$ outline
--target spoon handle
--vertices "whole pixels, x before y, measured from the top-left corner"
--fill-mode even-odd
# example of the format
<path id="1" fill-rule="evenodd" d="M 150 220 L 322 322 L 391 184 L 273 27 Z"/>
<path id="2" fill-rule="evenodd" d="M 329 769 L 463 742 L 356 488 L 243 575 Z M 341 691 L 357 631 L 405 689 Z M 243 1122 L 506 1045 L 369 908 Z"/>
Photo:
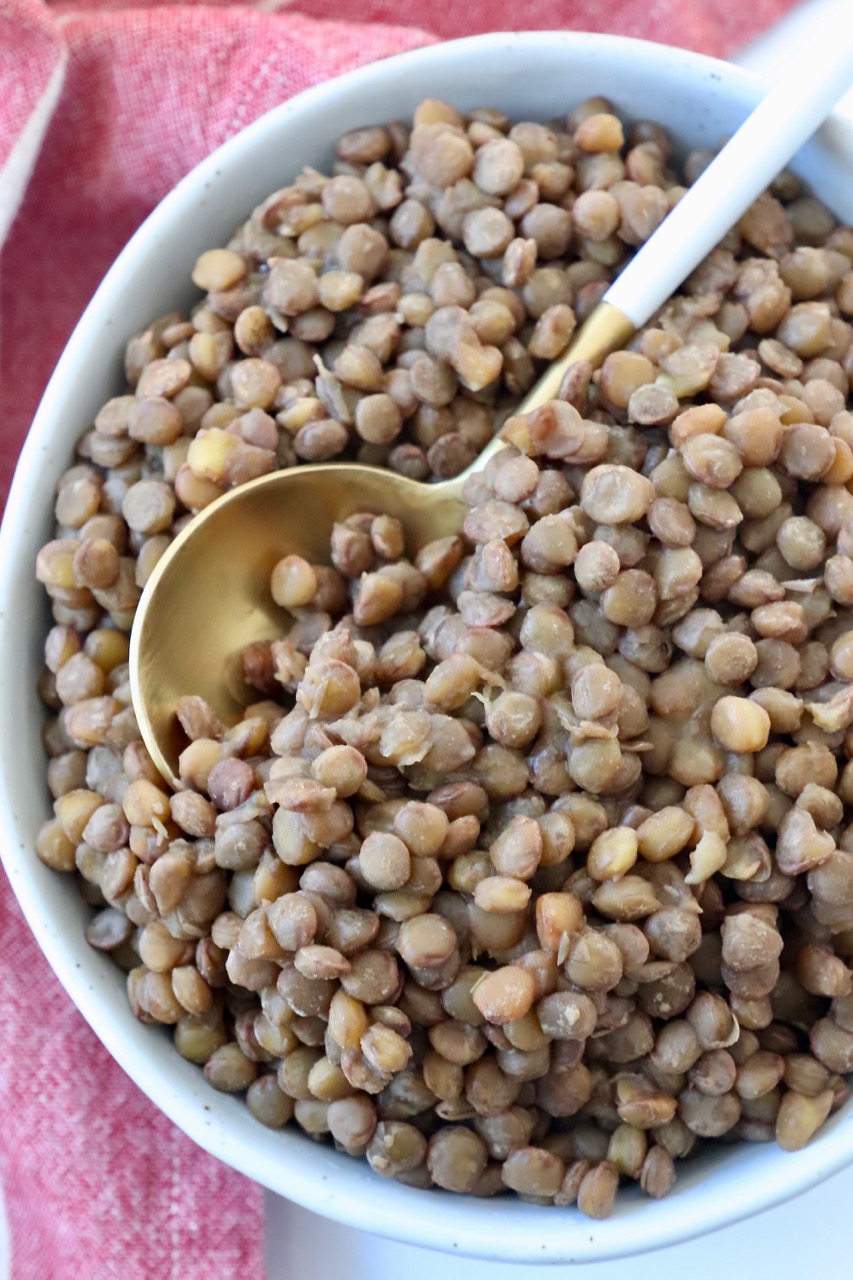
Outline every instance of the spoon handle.
<path id="1" fill-rule="evenodd" d="M 853 38 L 846 32 L 834 33 L 839 37 L 834 45 L 823 36 L 807 48 L 795 78 L 777 82 L 615 280 L 573 338 L 565 352 L 544 372 L 514 412 L 523 415 L 558 397 L 567 368 L 583 359 L 598 367 L 609 353 L 622 347 L 647 322 L 778 175 L 801 145 L 808 140 L 853 82 Z M 462 474 L 440 486 L 460 495 L 467 476 L 479 470 L 511 439 L 512 432 L 497 435 Z"/>
<path id="2" fill-rule="evenodd" d="M 637 329 L 646 323 L 767 187 L 824 120 L 853 81 L 853 40 L 849 30 L 834 31 L 832 40 L 824 35 L 804 52 L 795 77 L 787 76 L 776 83 L 607 291 L 603 299 L 621 311 Z"/>

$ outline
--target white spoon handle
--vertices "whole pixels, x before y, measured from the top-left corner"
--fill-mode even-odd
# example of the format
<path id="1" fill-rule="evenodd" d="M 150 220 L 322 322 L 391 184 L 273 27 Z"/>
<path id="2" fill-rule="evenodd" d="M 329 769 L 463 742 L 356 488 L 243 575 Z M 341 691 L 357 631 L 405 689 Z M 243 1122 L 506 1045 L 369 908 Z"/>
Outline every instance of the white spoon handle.
<path id="1" fill-rule="evenodd" d="M 774 179 L 804 142 L 812 135 L 853 82 L 853 38 L 850 29 L 834 32 L 834 43 L 824 36 L 808 49 L 798 64 L 796 77 L 788 75 L 774 86 L 610 287 L 603 299 L 623 312 L 637 329 L 646 323 Z"/>

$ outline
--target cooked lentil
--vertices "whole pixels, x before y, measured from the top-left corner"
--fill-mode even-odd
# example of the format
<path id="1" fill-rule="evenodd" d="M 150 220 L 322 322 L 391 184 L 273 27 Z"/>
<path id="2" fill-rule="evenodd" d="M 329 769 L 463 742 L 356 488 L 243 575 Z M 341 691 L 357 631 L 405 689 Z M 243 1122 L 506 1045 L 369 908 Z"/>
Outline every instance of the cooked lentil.
<path id="1" fill-rule="evenodd" d="M 191 313 L 158 318 L 126 347 L 127 390 L 102 407 L 56 491 L 56 531 L 35 565 L 54 609 L 41 684 L 54 816 L 36 836 L 36 855 L 76 879 L 94 913 L 86 937 L 124 970 L 135 1015 L 171 1027 L 175 1046 L 217 1089 L 245 1093 L 250 1113 L 272 1129 L 290 1122 L 407 1184 L 486 1196 L 502 1191 L 606 1217 L 622 1178 L 656 1198 L 671 1190 L 678 1161 L 721 1136 L 803 1146 L 847 1096 L 839 1074 L 853 1069 L 853 826 L 853 495 L 853 239 L 793 176 L 761 198 L 625 351 L 568 370 L 557 401 L 512 419 L 517 402 L 681 192 L 663 131 L 646 121 L 625 131 L 608 100 L 595 98 L 547 126 L 425 101 L 408 124 L 375 125 L 343 135 L 329 176 L 309 169 L 261 204 L 225 246 L 201 254 L 191 276 L 205 295 Z M 179 529 L 228 488 L 282 467 L 346 456 L 426 480 L 459 474 L 507 419 L 512 444 L 467 482 L 464 532 L 408 554 L 402 525 L 383 514 L 357 513 L 333 529 L 329 566 L 289 555 L 273 568 L 270 597 L 296 618 L 289 635 L 246 649 L 243 670 L 254 697 L 239 724 L 224 726 L 200 698 L 182 700 L 181 791 L 170 796 L 140 739 L 128 689 L 127 636 L 142 587 Z M 698 152 L 685 161 L 688 180 L 709 158 Z"/>

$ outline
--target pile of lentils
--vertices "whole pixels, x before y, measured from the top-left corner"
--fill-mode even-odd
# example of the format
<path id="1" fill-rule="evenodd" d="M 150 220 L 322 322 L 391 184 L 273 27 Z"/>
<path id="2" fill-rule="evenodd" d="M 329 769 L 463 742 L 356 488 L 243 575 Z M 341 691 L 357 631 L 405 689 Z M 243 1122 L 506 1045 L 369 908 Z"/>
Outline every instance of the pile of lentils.
<path id="1" fill-rule="evenodd" d="M 557 400 L 524 417 L 512 414 L 526 390 L 712 156 L 694 151 L 677 173 L 663 129 L 648 121 L 624 127 L 604 98 L 544 126 L 426 100 L 407 124 L 358 129 L 340 138 L 332 177 L 309 169 L 258 207 L 225 248 L 202 253 L 192 275 L 205 296 L 190 313 L 163 316 L 127 344 L 127 390 L 103 406 L 56 491 L 56 536 L 37 557 L 53 612 L 40 688 L 55 816 L 37 834 L 38 857 L 73 878 L 93 911 L 86 936 L 124 971 L 136 1017 L 169 1027 L 176 1050 L 271 1128 L 295 1124 L 405 1184 L 484 1196 L 505 1192 L 606 1217 L 621 1179 L 658 1198 L 672 1188 L 676 1163 L 712 1143 L 744 1139 L 800 1149 L 849 1094 L 842 1074 L 853 1069 L 853 463 L 853 233 L 785 172 L 639 335 L 595 372 L 583 361 L 568 369 Z M 182 699 L 181 789 L 171 794 L 141 741 L 128 686 L 128 635 L 142 588 L 176 533 L 226 489 L 274 469 L 346 455 L 426 480 L 459 474 L 500 426 L 510 444 L 465 483 L 468 512 L 461 535 L 408 549 L 400 522 L 381 513 L 359 513 L 333 529 L 328 565 L 289 556 L 276 566 L 269 589 L 282 608 L 282 639 L 250 645 L 243 656 L 250 702 L 240 723 L 225 726 L 199 697 Z"/>

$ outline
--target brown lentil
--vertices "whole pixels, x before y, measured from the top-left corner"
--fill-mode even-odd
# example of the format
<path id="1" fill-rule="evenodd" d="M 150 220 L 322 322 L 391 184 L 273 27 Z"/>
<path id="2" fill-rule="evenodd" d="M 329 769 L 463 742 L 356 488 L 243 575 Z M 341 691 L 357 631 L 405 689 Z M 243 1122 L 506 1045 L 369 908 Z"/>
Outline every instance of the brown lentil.
<path id="1" fill-rule="evenodd" d="M 339 140 L 333 177 L 310 171 L 260 205 L 228 245 L 200 254 L 191 276 L 205 296 L 191 316 L 165 316 L 127 345 L 128 392 L 104 404 L 55 494 L 56 535 L 36 561 L 54 613 L 39 690 L 53 717 L 45 732 L 54 815 L 36 836 L 36 856 L 76 878 L 97 910 L 86 937 L 124 967 L 137 1016 L 172 1026 L 176 1049 L 271 1128 L 294 1123 L 407 1183 L 481 1195 L 505 1188 L 600 1217 L 611 1211 L 620 1175 L 661 1197 L 696 1142 L 732 1134 L 802 1147 L 839 1101 L 833 1074 L 853 1068 L 853 855 L 845 822 L 853 794 L 853 497 L 853 428 L 848 410 L 853 237 L 796 184 L 776 183 L 629 349 L 568 371 L 558 400 L 509 425 L 513 444 L 467 484 L 465 532 L 406 554 L 400 522 L 359 512 L 334 529 L 330 567 L 288 555 L 273 569 L 271 598 L 296 618 L 290 638 L 249 647 L 243 667 L 260 700 L 232 727 L 190 698 L 178 710 L 190 743 L 181 758 L 182 791 L 169 795 L 139 740 L 127 690 L 127 638 L 142 585 L 190 515 L 254 475 L 348 453 L 420 479 L 458 475 L 483 445 L 680 193 L 663 130 L 645 121 L 625 133 L 609 102 L 592 98 L 549 127 L 427 100 L 413 122 L 355 129 Z"/>

